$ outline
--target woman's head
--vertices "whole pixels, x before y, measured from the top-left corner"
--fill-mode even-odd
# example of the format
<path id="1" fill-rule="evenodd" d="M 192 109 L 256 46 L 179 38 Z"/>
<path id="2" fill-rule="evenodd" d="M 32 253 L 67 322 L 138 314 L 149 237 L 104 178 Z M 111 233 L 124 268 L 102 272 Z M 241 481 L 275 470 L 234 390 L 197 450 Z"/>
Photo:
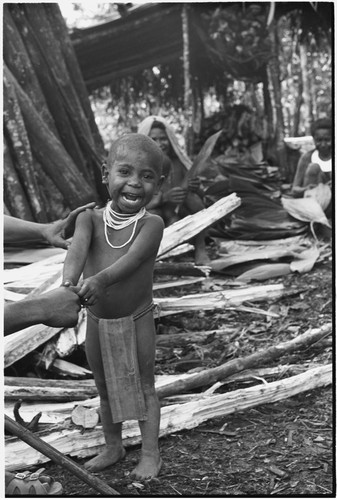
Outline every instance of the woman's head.
<path id="1" fill-rule="evenodd" d="M 172 155 L 172 149 L 171 144 L 166 132 L 166 128 L 164 124 L 163 123 L 158 121 L 154 121 L 151 127 L 151 129 L 149 133 L 149 137 L 155 141 L 162 151 L 162 152 L 168 156 Z"/>

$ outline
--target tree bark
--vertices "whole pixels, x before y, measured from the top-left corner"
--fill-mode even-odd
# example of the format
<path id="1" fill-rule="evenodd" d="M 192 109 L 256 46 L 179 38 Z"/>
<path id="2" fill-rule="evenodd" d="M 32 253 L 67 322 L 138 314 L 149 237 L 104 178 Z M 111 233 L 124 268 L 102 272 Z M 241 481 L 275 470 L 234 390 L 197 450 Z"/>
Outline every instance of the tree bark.
<path id="1" fill-rule="evenodd" d="M 12 160 L 10 151 L 8 147 L 6 137 L 3 138 L 4 156 L 4 200 L 12 216 L 29 221 L 35 221 L 27 198 L 20 181 Z"/>
<path id="2" fill-rule="evenodd" d="M 47 173 L 61 192 L 70 208 L 75 208 L 84 203 L 95 200 L 97 197 L 94 190 L 87 182 L 66 151 L 63 146 L 45 125 L 40 116 L 35 109 L 31 101 L 21 88 L 6 66 L 4 64 L 4 77 L 15 92 L 18 100 L 29 138 L 29 141 L 33 152 Z"/>
<path id="3" fill-rule="evenodd" d="M 87 89 L 84 82 L 83 77 L 69 34 L 66 24 L 61 13 L 59 5 L 55 3 L 44 4 L 45 11 L 51 27 L 54 33 L 55 39 L 57 39 L 60 45 L 61 50 L 71 81 L 80 102 L 89 125 L 97 152 L 103 156 L 105 155 L 105 150 L 103 141 L 99 132 L 91 106 Z"/>
<path id="4" fill-rule="evenodd" d="M 312 119 L 312 105 L 310 87 L 310 79 L 308 70 L 308 66 L 307 47 L 305 43 L 299 43 L 300 61 L 301 72 L 302 90 L 302 103 L 301 111 L 303 119 L 303 123 L 305 135 L 311 135 L 310 128 L 311 123 Z"/>
<path id="5" fill-rule="evenodd" d="M 17 90 L 13 85 L 8 71 L 4 64 L 3 84 L 4 118 L 5 130 L 12 150 L 15 155 L 15 163 L 19 177 L 23 185 L 29 201 L 34 218 L 39 222 L 47 222 L 44 208 L 41 203 L 41 195 L 34 170 L 32 153 L 26 125 L 20 106 Z"/>
<path id="6" fill-rule="evenodd" d="M 16 26 L 8 9 L 8 5 L 4 3 L 3 12 L 3 27 L 4 31 L 3 38 L 3 54 L 6 64 L 16 79 L 33 103 L 37 111 L 41 116 L 43 120 L 56 137 L 60 138 L 53 118 L 49 111 L 47 103 L 34 69 L 20 34 Z"/>
<path id="7" fill-rule="evenodd" d="M 10 4 L 10 13 L 21 35 L 28 54 L 35 71 L 49 108 L 54 120 L 63 145 L 67 152 L 73 160 L 78 169 L 84 173 L 86 172 L 84 157 L 72 126 L 62 95 L 52 72 L 52 68 L 57 64 L 58 58 L 62 58 L 60 54 L 54 52 L 54 48 L 48 44 L 48 41 L 43 39 L 41 35 L 48 28 L 48 24 L 44 25 L 40 25 L 37 9 L 44 4 Z M 58 78 L 64 78 L 61 72 Z M 33 27 L 30 22 L 33 19 L 34 22 Z M 27 13 L 30 14 L 28 20 Z M 89 175 L 87 171 L 85 175 Z"/>

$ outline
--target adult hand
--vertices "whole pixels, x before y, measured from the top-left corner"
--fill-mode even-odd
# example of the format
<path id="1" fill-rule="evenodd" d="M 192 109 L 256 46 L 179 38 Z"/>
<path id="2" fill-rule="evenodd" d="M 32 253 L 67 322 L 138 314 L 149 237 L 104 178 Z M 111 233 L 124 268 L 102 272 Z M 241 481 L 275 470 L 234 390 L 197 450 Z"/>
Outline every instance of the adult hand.
<path id="1" fill-rule="evenodd" d="M 93 209 L 97 203 L 92 202 L 71 211 L 65 219 L 59 220 L 49 224 L 44 225 L 42 229 L 43 233 L 43 237 L 53 246 L 62 248 L 66 249 L 70 246 L 70 242 L 67 242 L 66 239 L 71 237 L 74 232 L 75 224 L 78 214 L 88 209 Z"/>
<path id="2" fill-rule="evenodd" d="M 187 190 L 180 187 L 175 187 L 163 194 L 163 202 L 168 202 L 176 204 L 180 204 L 184 202 L 187 192 Z"/>
<path id="3" fill-rule="evenodd" d="M 78 314 L 81 308 L 80 300 L 77 294 L 78 287 L 62 287 L 43 294 L 38 297 L 44 316 L 41 320 L 41 323 L 53 327 L 75 327 L 78 321 Z"/>
<path id="4" fill-rule="evenodd" d="M 77 294 L 77 288 L 73 287 L 61 287 L 33 298 L 28 298 L 21 301 L 5 304 L 4 311 L 4 335 L 8 335 L 15 332 L 33 325 L 42 323 L 48 326 L 55 327 L 72 327 L 76 325 L 78 320 L 78 316 L 81 306 L 79 298 Z"/>

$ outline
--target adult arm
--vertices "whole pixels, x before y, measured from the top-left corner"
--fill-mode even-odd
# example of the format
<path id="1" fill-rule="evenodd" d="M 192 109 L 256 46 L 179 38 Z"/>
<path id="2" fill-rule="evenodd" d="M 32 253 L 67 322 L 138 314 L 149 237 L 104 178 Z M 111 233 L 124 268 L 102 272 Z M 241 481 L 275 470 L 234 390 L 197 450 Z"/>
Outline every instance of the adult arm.
<path id="1" fill-rule="evenodd" d="M 67 249 L 71 243 L 66 241 L 67 238 L 71 237 L 74 231 L 75 223 L 76 219 L 79 214 L 87 209 L 91 209 L 95 207 L 95 202 L 91 202 L 72 211 L 69 214 L 65 219 L 59 220 L 48 224 L 44 224 L 28 221 L 5 215 L 4 216 L 4 244 L 25 243 L 32 242 L 39 243 L 48 243 L 54 246 Z"/>
<path id="2" fill-rule="evenodd" d="M 147 260 L 156 256 L 162 237 L 164 228 L 164 224 L 162 220 L 159 216 L 152 216 L 146 221 L 131 245 L 127 253 L 121 257 L 113 264 L 95 275 L 84 280 L 78 293 L 82 300 L 87 299 L 86 304 L 90 306 L 96 302 L 101 294 L 103 294 L 106 287 L 119 282 L 131 275 L 134 272 Z"/>
<path id="3" fill-rule="evenodd" d="M 79 298 L 74 289 L 61 287 L 33 298 L 20 301 L 13 303 L 6 304 L 4 308 L 4 334 L 7 335 L 32 325 L 42 323 L 48 326 L 55 327 L 72 327 L 76 325 L 78 320 L 78 314 L 81 307 Z"/>

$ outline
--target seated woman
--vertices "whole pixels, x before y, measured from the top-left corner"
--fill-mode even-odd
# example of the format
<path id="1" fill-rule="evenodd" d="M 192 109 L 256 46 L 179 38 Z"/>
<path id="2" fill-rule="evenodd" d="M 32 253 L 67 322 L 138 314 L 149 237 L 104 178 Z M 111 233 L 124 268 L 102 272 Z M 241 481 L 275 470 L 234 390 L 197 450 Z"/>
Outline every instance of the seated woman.
<path id="1" fill-rule="evenodd" d="M 332 156 L 332 124 L 330 119 L 326 118 L 315 120 L 311 127 L 311 131 L 316 148 L 303 154 L 299 160 L 292 188 L 292 194 L 297 197 L 303 196 L 305 191 L 314 187 L 321 183 L 326 184 L 331 184 Z"/>
<path id="2" fill-rule="evenodd" d="M 163 172 L 165 178 L 160 192 L 155 196 L 147 207 L 150 212 L 155 213 L 163 218 L 166 227 L 185 216 L 199 211 L 205 208 L 200 190 L 200 184 L 197 178 L 188 179 L 188 170 L 192 167 L 192 162 L 183 151 L 180 146 L 173 130 L 162 117 L 156 116 L 149 116 L 141 122 L 138 128 L 138 132 L 149 136 L 157 143 L 165 155 L 165 160 Z M 195 264 L 200 265 L 206 264 L 210 260 L 206 251 L 205 236 L 205 231 L 203 231 L 196 236 L 194 241 L 195 247 Z"/>

